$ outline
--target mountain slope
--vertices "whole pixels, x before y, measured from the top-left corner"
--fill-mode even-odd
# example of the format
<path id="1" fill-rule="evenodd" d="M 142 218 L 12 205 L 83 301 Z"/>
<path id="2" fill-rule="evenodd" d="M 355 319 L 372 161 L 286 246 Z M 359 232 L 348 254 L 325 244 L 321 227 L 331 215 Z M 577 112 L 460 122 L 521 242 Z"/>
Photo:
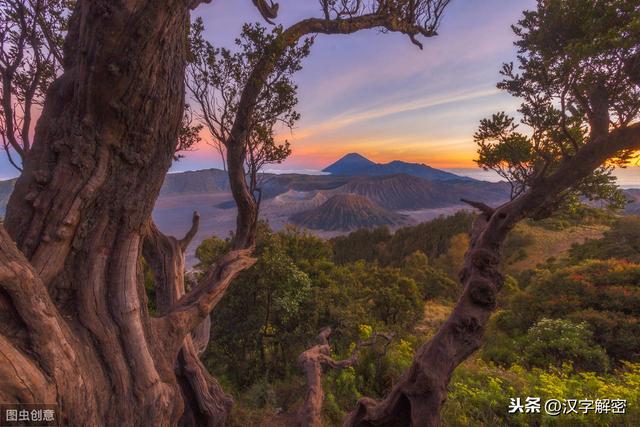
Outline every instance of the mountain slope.
<path id="1" fill-rule="evenodd" d="M 394 210 L 403 209 L 418 209 L 426 207 L 438 207 L 450 205 L 456 202 L 455 196 L 448 193 L 441 188 L 440 183 L 430 182 L 417 177 L 403 174 L 368 177 L 358 177 L 333 191 L 337 194 L 355 194 L 366 197 L 381 207 Z"/>
<path id="2" fill-rule="evenodd" d="M 265 174 L 262 178 L 262 183 L 263 199 L 271 198 L 284 193 L 290 190 L 299 191 L 309 191 L 334 189 L 348 182 L 352 178 L 342 176 L 320 175 L 288 174 Z"/>
<path id="3" fill-rule="evenodd" d="M 290 192 L 315 192 L 319 190 L 331 190 L 343 185 L 349 181 L 351 177 L 340 176 L 322 175 L 286 174 L 265 174 L 261 176 L 261 182 L 259 186 L 262 190 L 262 201 L 266 201 L 275 198 L 280 195 Z M 221 209 L 228 209 L 236 207 L 235 202 L 231 200 L 226 202 L 221 203 L 217 207 Z"/>
<path id="4" fill-rule="evenodd" d="M 13 191 L 17 178 L 8 180 L 0 181 L 0 218 L 3 218 L 5 214 L 7 205 L 10 197 Z"/>
<path id="5" fill-rule="evenodd" d="M 325 168 L 322 172 L 328 172 L 337 175 L 365 175 L 378 165 L 365 157 L 357 153 L 348 153 L 337 161 Z"/>
<path id="6" fill-rule="evenodd" d="M 436 169 L 421 163 L 411 163 L 396 160 L 388 163 L 375 163 L 357 153 L 351 153 L 344 156 L 340 159 L 322 170 L 335 175 L 360 176 L 391 175 L 403 173 L 429 180 L 440 181 L 456 180 L 475 181 L 471 178 L 459 176 L 451 173 Z"/>
<path id="7" fill-rule="evenodd" d="M 354 178 L 344 185 L 328 193 L 335 194 L 355 194 L 366 197 L 378 205 L 387 209 L 396 210 L 407 210 L 446 207 L 460 204 L 460 198 L 467 198 L 492 203 L 505 201 L 508 195 L 508 191 L 504 184 L 499 184 L 476 181 L 430 181 L 406 174 L 397 174 Z"/>
<path id="8" fill-rule="evenodd" d="M 627 214 L 640 215 L 640 189 L 628 189 L 623 191 L 630 203 L 626 206 L 625 213 Z"/>
<path id="9" fill-rule="evenodd" d="M 191 171 L 167 174 L 160 193 L 161 196 L 183 194 L 194 194 L 215 193 L 223 191 L 229 191 L 229 182 L 227 173 L 219 169 L 204 169 L 206 170 Z"/>
<path id="10" fill-rule="evenodd" d="M 333 230 L 348 230 L 360 228 L 378 227 L 384 225 L 394 225 L 403 223 L 406 219 L 405 216 L 390 212 L 376 205 L 365 197 L 351 194 L 340 194 L 333 196 L 320 206 L 316 208 L 296 214 L 290 217 L 290 220 L 295 223 L 312 229 Z"/>

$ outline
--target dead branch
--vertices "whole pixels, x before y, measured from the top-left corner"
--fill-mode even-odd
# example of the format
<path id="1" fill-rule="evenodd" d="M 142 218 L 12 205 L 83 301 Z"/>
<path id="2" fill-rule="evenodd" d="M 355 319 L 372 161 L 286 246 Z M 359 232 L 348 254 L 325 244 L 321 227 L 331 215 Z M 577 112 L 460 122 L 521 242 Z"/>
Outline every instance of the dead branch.
<path id="1" fill-rule="evenodd" d="M 299 357 L 298 362 L 300 369 L 304 371 L 307 379 L 307 392 L 305 400 L 298 413 L 298 425 L 305 427 L 321 427 L 321 413 L 324 396 L 321 382 L 322 370 L 322 366 L 325 365 L 335 369 L 342 369 L 352 366 L 357 363 L 360 350 L 364 347 L 374 345 L 378 337 L 383 338 L 389 343 L 393 337 L 393 334 L 374 333 L 370 339 L 363 341 L 357 343 L 349 358 L 341 360 L 336 360 L 331 357 L 331 350 L 328 339 L 332 331 L 330 327 L 326 327 L 321 330 L 316 339 L 319 344 L 316 345 L 303 352 Z"/>
<path id="2" fill-rule="evenodd" d="M 473 201 L 462 198 L 461 201 L 479 210 L 485 215 L 489 218 L 492 216 L 495 211 L 495 209 L 485 204 L 485 203 Z"/>
<path id="3" fill-rule="evenodd" d="M 223 296 L 233 280 L 239 273 L 252 266 L 257 260 L 251 256 L 253 248 L 231 251 L 214 264 L 194 289 L 182 297 L 171 307 L 169 311 L 158 319 L 161 325 L 160 329 L 164 330 L 167 334 L 168 344 L 176 348 L 180 346 L 182 341 L 186 335 L 191 332 L 203 322 Z"/>
<path id="4" fill-rule="evenodd" d="M 184 252 L 187 248 L 190 243 L 197 233 L 198 231 L 200 221 L 200 217 L 199 212 L 195 211 L 192 218 L 192 224 L 189 230 L 183 238 L 179 242 L 181 250 Z"/>
<path id="5" fill-rule="evenodd" d="M 254 5 L 256 6 L 261 14 L 265 20 L 271 24 L 274 24 L 273 20 L 277 17 L 278 13 L 279 5 L 278 3 L 274 3 L 271 1 L 267 2 L 266 0 L 253 0 Z"/>

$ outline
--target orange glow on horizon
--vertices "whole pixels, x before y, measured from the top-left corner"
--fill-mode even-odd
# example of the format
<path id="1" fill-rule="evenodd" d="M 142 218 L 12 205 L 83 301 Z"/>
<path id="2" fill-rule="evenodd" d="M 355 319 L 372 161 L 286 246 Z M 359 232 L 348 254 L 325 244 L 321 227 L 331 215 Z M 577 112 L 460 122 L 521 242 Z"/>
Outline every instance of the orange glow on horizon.
<path id="1" fill-rule="evenodd" d="M 400 143 L 386 144 L 378 144 L 374 142 L 364 143 L 359 141 L 347 142 L 336 144 L 329 143 L 325 144 L 306 144 L 300 141 L 292 144 L 293 150 L 291 161 L 317 164 L 319 166 L 325 166 L 337 160 L 346 154 L 356 152 L 376 163 L 386 163 L 396 160 L 414 163 L 423 163 L 432 167 L 447 168 L 473 168 L 478 167 L 474 161 L 476 154 L 475 146 L 472 141 L 462 147 L 448 146 L 447 142 L 425 142 L 421 144 L 404 144 Z"/>
<path id="2" fill-rule="evenodd" d="M 475 144 L 471 141 L 427 141 L 419 143 L 405 143 L 393 141 L 363 141 L 356 139 L 349 141 L 332 141 L 328 140 L 324 143 L 296 139 L 291 142 L 293 152 L 287 162 L 293 165 L 302 165 L 306 168 L 312 167 L 320 169 L 325 167 L 349 153 L 357 152 L 375 163 L 386 163 L 396 160 L 414 163 L 421 163 L 438 168 L 476 168 L 477 164 L 473 161 L 476 156 Z M 189 155 L 204 158 L 218 155 L 216 150 L 206 142 L 207 138 L 203 134 L 203 139 Z"/>

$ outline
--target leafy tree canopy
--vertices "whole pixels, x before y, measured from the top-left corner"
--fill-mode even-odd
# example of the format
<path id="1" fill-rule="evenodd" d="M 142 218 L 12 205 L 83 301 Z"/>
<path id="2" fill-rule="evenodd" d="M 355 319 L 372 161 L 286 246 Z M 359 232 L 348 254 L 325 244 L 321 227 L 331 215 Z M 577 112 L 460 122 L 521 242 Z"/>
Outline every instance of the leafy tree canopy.
<path id="1" fill-rule="evenodd" d="M 537 10 L 524 12 L 524 17 L 512 28 L 519 39 L 515 42 L 519 52 L 517 66 L 512 63 L 504 64 L 501 73 L 505 78 L 497 86 L 524 100 L 518 111 L 521 116 L 519 125 L 516 119 L 502 112 L 482 120 L 474 137 L 479 146 L 477 162 L 482 168 L 494 170 L 511 184 L 512 197 L 517 197 L 534 183 L 541 181 L 592 139 L 604 135 L 611 129 L 626 126 L 639 118 L 640 104 L 640 89 L 638 85 L 638 67 L 633 68 L 640 51 L 640 11 L 636 0 L 611 1 L 607 0 L 539 0 Z M 563 193 L 555 202 L 540 211 L 540 216 L 548 215 L 553 207 L 576 200 L 576 196 L 608 200 L 613 207 L 624 207 L 624 198 L 615 186 L 615 179 L 611 174 L 613 166 L 624 165 L 634 154 L 627 150 Z"/>
<path id="2" fill-rule="evenodd" d="M 249 81 L 252 72 L 267 53 L 267 49 L 282 38 L 283 26 L 276 26 L 271 32 L 259 24 L 244 24 L 240 37 L 235 40 L 236 50 L 216 47 L 204 39 L 204 22 L 198 17 L 192 24 L 189 38 L 190 46 L 187 71 L 186 85 L 197 106 L 195 115 L 206 127 L 212 139 L 210 143 L 218 150 L 224 162 L 226 151 L 226 145 L 237 117 L 242 94 Z M 294 109 L 298 102 L 297 87 L 293 80 L 293 75 L 302 68 L 302 60 L 309 55 L 314 38 L 307 38 L 300 43 L 286 47 L 281 55 L 277 57 L 273 69 L 253 105 L 246 138 L 246 173 L 250 176 L 250 192 L 258 190 L 258 173 L 265 164 L 280 163 L 291 154 L 289 141 L 277 142 L 274 137 L 278 129 L 291 129 L 300 118 L 300 114 Z"/>

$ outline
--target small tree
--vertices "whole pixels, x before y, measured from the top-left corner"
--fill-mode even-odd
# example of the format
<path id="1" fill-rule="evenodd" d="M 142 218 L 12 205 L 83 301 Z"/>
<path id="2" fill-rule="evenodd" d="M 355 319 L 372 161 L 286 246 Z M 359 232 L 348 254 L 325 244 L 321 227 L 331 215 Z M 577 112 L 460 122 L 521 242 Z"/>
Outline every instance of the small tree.
<path id="1" fill-rule="evenodd" d="M 226 152 L 231 191 L 238 207 L 237 228 L 233 243 L 234 249 L 250 246 L 255 238 L 258 208 L 254 195 L 250 190 L 251 185 L 247 185 L 245 166 L 255 118 L 261 116 L 259 110 L 261 97 L 265 96 L 264 90 L 269 89 L 271 77 L 291 50 L 302 39 L 314 34 L 349 34 L 366 29 L 379 28 L 386 32 L 396 32 L 408 35 L 412 42 L 422 48 L 417 36 L 430 37 L 435 36 L 443 13 L 450 0 L 346 0 L 337 2 L 332 0 L 321 0 L 323 17 L 304 19 L 283 30 L 276 30 L 275 36 L 270 43 L 261 50 L 262 53 L 252 69 L 241 92 L 229 131 L 224 141 L 224 148 Z M 268 8 L 263 4 L 260 10 L 275 11 L 275 6 Z"/>
<path id="2" fill-rule="evenodd" d="M 226 144 L 237 113 L 241 94 L 256 64 L 264 55 L 266 50 L 283 33 L 280 25 L 270 33 L 260 24 L 244 24 L 241 36 L 235 42 L 238 52 L 233 52 L 225 48 L 217 48 L 203 38 L 204 25 L 202 19 L 198 17 L 192 25 L 190 36 L 190 54 L 186 85 L 198 108 L 197 116 L 205 125 L 212 139 L 210 144 L 217 149 L 226 167 Z M 257 100 L 250 120 L 246 138 L 245 172 L 249 180 L 249 191 L 259 205 L 260 192 L 258 172 L 267 164 L 280 163 L 292 153 L 289 142 L 278 143 L 273 139 L 278 127 L 291 129 L 301 116 L 294 109 L 297 103 L 297 87 L 292 80 L 293 74 L 301 69 L 301 61 L 309 54 L 313 39 L 308 37 L 302 44 L 289 46 L 276 61 L 274 68 Z"/>
<path id="3" fill-rule="evenodd" d="M 15 0 L 1 0 L 0 5 L 0 76 L 1 80 L 0 93 L 0 141 L 11 164 L 20 171 L 22 163 L 32 147 L 31 134 L 34 114 L 41 110 L 46 92 L 60 70 L 62 59 L 61 48 L 67 25 L 70 1 L 62 0 L 37 0 L 33 1 Z"/>
<path id="4" fill-rule="evenodd" d="M 530 328 L 526 336 L 526 341 L 522 350 L 522 360 L 527 366 L 532 367 L 548 368 L 549 366 L 562 367 L 562 363 L 572 363 L 576 369 L 598 372 L 603 372 L 609 370 L 609 359 L 604 349 L 593 342 L 593 334 L 586 323 L 577 323 L 563 319 L 551 319 L 543 318 Z"/>

